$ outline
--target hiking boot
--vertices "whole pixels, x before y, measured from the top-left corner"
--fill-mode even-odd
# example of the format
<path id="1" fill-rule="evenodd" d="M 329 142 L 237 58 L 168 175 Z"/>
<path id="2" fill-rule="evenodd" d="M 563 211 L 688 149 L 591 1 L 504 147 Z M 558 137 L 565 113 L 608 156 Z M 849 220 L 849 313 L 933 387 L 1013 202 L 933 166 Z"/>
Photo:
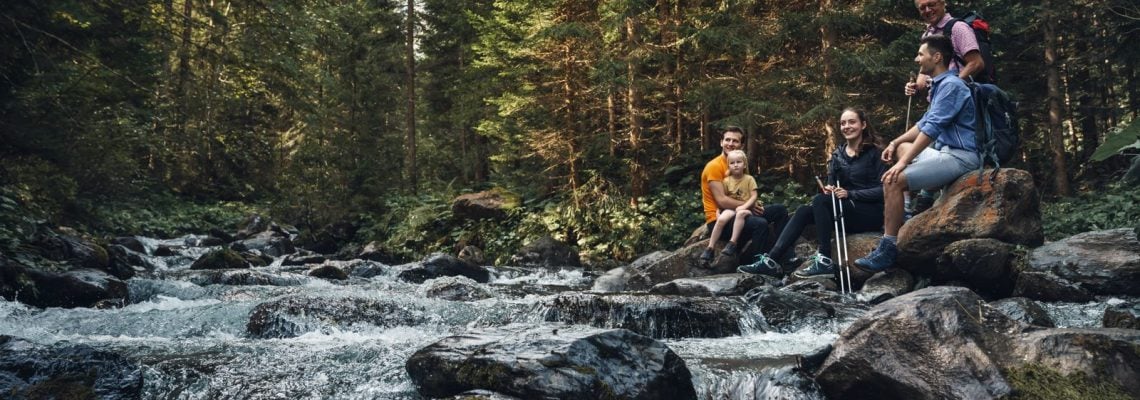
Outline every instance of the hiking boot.
<path id="1" fill-rule="evenodd" d="M 880 239 L 878 245 L 870 254 L 863 258 L 858 259 L 854 262 L 856 266 L 872 272 L 877 272 L 885 270 L 892 266 L 897 256 L 898 251 L 894 240 Z"/>
<path id="2" fill-rule="evenodd" d="M 708 264 L 713 260 L 714 256 L 714 250 L 710 248 L 706 248 L 700 255 L 699 260 L 702 264 Z"/>
<path id="3" fill-rule="evenodd" d="M 743 273 L 768 275 L 778 278 L 784 276 L 783 269 L 780 264 L 766 254 L 759 254 L 754 262 L 750 264 L 741 266 L 737 268 L 737 271 Z"/>
<path id="4" fill-rule="evenodd" d="M 732 242 L 728 242 L 721 252 L 722 255 L 727 256 L 736 256 L 737 254 L 736 244 Z"/>
<path id="5" fill-rule="evenodd" d="M 800 278 L 823 277 L 827 277 L 834 276 L 836 271 L 834 264 L 830 258 L 819 253 L 815 253 L 809 260 L 810 263 L 808 267 L 802 270 L 795 272 L 795 276 Z"/>

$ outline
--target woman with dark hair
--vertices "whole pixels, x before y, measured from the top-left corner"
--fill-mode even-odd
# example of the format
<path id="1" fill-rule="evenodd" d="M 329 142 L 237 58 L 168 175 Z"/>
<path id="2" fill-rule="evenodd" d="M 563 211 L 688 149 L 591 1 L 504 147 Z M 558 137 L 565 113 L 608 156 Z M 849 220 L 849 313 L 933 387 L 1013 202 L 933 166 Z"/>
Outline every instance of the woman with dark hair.
<path id="1" fill-rule="evenodd" d="M 836 149 L 828 163 L 827 185 L 822 188 L 823 193 L 816 195 L 810 204 L 799 207 L 780 235 L 770 252 L 758 255 L 755 262 L 737 268 L 740 272 L 781 276 L 786 273 L 782 266 L 790 263 L 794 253 L 793 246 L 807 225 L 814 224 L 818 243 L 818 252 L 810 258 L 808 267 L 795 273 L 797 277 L 832 276 L 838 271 L 830 258 L 832 229 L 834 222 L 831 196 L 833 192 L 839 201 L 843 202 L 846 232 L 853 233 L 882 230 L 884 199 L 881 177 L 889 167 L 880 161 L 881 148 L 863 109 L 847 108 L 841 114 L 839 125 L 844 142 Z"/>

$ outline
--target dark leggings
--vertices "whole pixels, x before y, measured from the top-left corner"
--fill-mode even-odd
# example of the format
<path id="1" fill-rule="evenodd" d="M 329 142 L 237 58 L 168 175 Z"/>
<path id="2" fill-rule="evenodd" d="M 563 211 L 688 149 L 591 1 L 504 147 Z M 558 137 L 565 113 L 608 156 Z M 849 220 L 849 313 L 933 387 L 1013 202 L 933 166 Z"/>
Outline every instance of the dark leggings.
<path id="1" fill-rule="evenodd" d="M 785 253 L 794 246 L 796 240 L 800 237 L 807 225 L 814 224 L 820 253 L 830 257 L 831 252 L 830 245 L 831 238 L 835 228 L 830 195 L 818 194 L 813 199 L 811 205 L 800 206 L 779 236 L 777 241 L 768 255 L 778 262 L 786 262 Z M 883 204 L 853 201 L 849 199 L 842 199 L 845 229 L 847 234 L 881 230 L 883 225 Z"/>

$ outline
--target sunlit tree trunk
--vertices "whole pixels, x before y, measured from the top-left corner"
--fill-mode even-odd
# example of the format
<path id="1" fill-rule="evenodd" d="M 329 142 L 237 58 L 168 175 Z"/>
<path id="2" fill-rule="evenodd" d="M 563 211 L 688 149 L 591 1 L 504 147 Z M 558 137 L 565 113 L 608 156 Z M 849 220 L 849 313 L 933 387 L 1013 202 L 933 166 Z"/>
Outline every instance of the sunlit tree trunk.
<path id="1" fill-rule="evenodd" d="M 1046 70 L 1048 111 L 1049 115 L 1047 134 L 1047 141 L 1052 154 L 1054 173 L 1054 183 L 1057 194 L 1063 196 L 1071 195 L 1068 179 L 1062 122 L 1063 121 L 1062 92 L 1058 58 L 1056 52 L 1058 43 L 1054 30 L 1053 19 L 1050 14 L 1042 25 L 1044 36 L 1044 58 Z M 1042 5 L 1045 12 L 1050 13 L 1051 0 L 1045 0 Z"/>
<path id="2" fill-rule="evenodd" d="M 637 199 L 647 193 L 647 178 L 643 163 L 644 144 L 643 140 L 643 123 L 641 106 L 642 94 L 638 85 L 637 60 L 632 56 L 628 56 L 626 61 L 627 71 L 627 110 L 629 122 L 629 141 L 630 145 L 629 164 L 631 199 L 631 205 L 637 207 Z M 625 19 L 628 50 L 637 49 L 638 26 L 634 18 L 629 17 Z"/>
<path id="3" fill-rule="evenodd" d="M 413 193 L 417 190 L 417 185 L 416 147 L 415 90 L 415 35 L 415 4 L 414 0 L 408 0 L 406 13 L 406 71 L 405 82 L 406 108 L 405 123 L 406 127 L 405 144 L 405 172 L 408 183 L 408 190 Z"/>

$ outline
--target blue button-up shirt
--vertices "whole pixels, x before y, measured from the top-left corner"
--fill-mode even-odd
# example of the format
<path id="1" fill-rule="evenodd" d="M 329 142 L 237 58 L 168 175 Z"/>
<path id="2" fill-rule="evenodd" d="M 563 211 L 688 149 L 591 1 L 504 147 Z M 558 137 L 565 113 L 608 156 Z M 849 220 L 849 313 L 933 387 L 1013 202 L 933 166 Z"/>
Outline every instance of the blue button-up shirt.
<path id="1" fill-rule="evenodd" d="M 931 88 L 931 105 L 924 115 L 918 122 L 919 130 L 934 140 L 936 149 L 944 146 L 976 152 L 977 150 L 975 129 L 976 123 L 976 108 L 970 90 L 963 81 L 954 72 L 948 71 L 934 78 Z"/>

